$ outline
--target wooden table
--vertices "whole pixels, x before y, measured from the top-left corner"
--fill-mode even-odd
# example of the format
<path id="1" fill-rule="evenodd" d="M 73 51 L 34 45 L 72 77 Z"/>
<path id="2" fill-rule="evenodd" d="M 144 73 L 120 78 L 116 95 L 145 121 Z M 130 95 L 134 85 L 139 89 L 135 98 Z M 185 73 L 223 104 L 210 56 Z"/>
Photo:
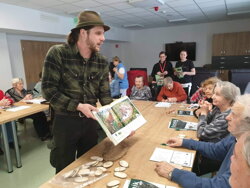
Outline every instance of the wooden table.
<path id="1" fill-rule="evenodd" d="M 18 141 L 16 132 L 16 128 L 14 120 L 21 118 L 43 111 L 48 110 L 49 106 L 48 105 L 40 104 L 28 104 L 19 102 L 14 104 L 16 106 L 22 106 L 20 105 L 30 106 L 30 108 L 29 108 L 14 112 L 6 111 L 2 109 L 0 109 L 0 125 L 2 130 L 3 138 L 3 142 L 7 164 L 8 172 L 13 172 L 13 169 L 11 160 L 10 156 L 9 145 L 6 131 L 6 127 L 5 123 L 10 122 L 12 127 L 14 143 L 15 151 L 17 166 L 18 168 L 22 167 L 20 153 L 18 145 Z"/>
<path id="2" fill-rule="evenodd" d="M 133 178 L 162 184 L 175 186 L 178 187 L 178 184 L 161 177 L 154 171 L 156 162 L 151 161 L 149 160 L 155 148 L 157 147 L 175 150 L 175 149 L 167 146 L 162 146 L 161 143 L 164 143 L 168 138 L 177 136 L 179 134 L 185 134 L 187 138 L 191 138 L 196 139 L 196 131 L 177 131 L 174 129 L 169 129 L 168 126 L 169 121 L 173 116 L 176 118 L 176 114 L 167 114 L 166 111 L 176 109 L 181 109 L 180 106 L 184 109 L 184 104 L 175 104 L 168 108 L 158 108 L 154 107 L 155 102 L 149 101 L 132 101 L 139 110 L 147 121 L 147 123 L 137 130 L 135 135 L 133 137 L 136 141 L 129 149 L 126 155 L 121 158 L 129 163 L 129 168 L 125 171 L 128 175 L 127 179 Z M 95 155 L 102 156 L 102 152 L 104 149 L 104 140 L 90 150 L 78 159 L 72 163 L 56 175 L 56 176 L 60 175 L 81 165 L 87 162 L 91 161 L 90 157 Z M 113 176 L 114 168 L 119 166 L 118 161 L 114 161 L 114 165 L 109 169 L 112 172 L 107 176 L 91 185 L 87 186 L 89 188 L 105 188 L 107 183 L 108 182 L 115 179 L 119 179 Z M 60 186 L 53 184 L 48 182 L 44 183 L 40 188 L 59 188 Z M 198 120 L 193 117 L 184 117 L 178 116 L 178 119 L 181 119 L 195 122 Z M 195 151 L 191 151 L 186 149 L 178 148 L 177 150 L 186 151 L 195 153 Z M 123 184 L 125 180 L 120 179 L 121 182 L 120 188 L 122 188 Z M 191 171 L 191 168 L 183 168 L 190 171 Z"/>

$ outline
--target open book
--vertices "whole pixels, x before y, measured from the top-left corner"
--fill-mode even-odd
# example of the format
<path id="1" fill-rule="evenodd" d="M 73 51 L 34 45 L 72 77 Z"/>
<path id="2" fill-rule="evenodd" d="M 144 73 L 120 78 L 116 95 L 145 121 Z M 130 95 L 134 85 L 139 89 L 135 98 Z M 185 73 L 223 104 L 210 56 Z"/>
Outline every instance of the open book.
<path id="1" fill-rule="evenodd" d="M 184 121 L 176 119 L 172 119 L 169 124 L 169 128 L 172 128 L 182 130 L 197 130 L 197 127 L 198 123 L 186 121 Z"/>
<path id="2" fill-rule="evenodd" d="M 183 72 L 182 67 L 178 67 L 174 68 L 174 69 L 177 74 L 178 79 L 179 78 L 183 78 L 184 76 L 183 77 Z"/>
<path id="3" fill-rule="evenodd" d="M 116 145 L 119 143 L 128 136 L 131 132 L 132 131 L 137 129 L 143 125 L 146 121 L 144 118 L 127 96 L 114 101 L 114 102 L 108 105 L 101 107 L 98 112 L 93 112 L 94 115 L 106 134 L 112 142 Z"/>
<path id="4" fill-rule="evenodd" d="M 164 77 L 163 76 L 155 75 L 156 82 L 157 86 L 163 86 L 164 84 Z"/>
<path id="5" fill-rule="evenodd" d="M 148 182 L 142 180 L 136 179 L 132 179 L 130 180 L 126 180 L 125 184 L 124 184 L 123 188 L 176 188 L 172 186 L 167 186 L 160 184 L 156 183 Z"/>

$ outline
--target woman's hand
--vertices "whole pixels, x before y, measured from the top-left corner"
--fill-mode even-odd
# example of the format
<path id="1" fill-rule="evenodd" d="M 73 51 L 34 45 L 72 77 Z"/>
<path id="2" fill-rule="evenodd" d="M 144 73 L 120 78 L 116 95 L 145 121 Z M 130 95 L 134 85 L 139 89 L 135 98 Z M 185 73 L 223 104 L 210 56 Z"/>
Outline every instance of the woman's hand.
<path id="1" fill-rule="evenodd" d="M 7 107 L 5 106 L 10 106 L 10 101 L 9 100 L 4 98 L 5 99 L 0 100 L 0 106 Z"/>
<path id="2" fill-rule="evenodd" d="M 32 95 L 31 94 L 27 94 L 23 99 L 24 100 L 31 100 L 32 99 Z"/>

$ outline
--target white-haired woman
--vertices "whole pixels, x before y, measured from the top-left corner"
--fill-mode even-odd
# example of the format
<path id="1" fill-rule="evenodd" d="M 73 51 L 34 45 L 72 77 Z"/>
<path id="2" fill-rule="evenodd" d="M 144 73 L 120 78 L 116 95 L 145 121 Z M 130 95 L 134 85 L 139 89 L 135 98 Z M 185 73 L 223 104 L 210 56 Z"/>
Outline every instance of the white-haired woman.
<path id="1" fill-rule="evenodd" d="M 225 81 L 220 81 L 216 83 L 216 84 L 212 98 L 213 99 L 213 103 L 204 102 L 201 106 L 198 127 L 197 132 L 197 136 L 201 141 L 212 142 L 217 142 L 221 140 L 229 134 L 228 129 L 228 123 L 226 117 L 230 114 L 232 105 L 233 105 L 237 98 L 240 94 L 240 89 L 232 83 Z M 216 171 L 219 169 L 221 162 L 213 160 L 208 159 L 198 154 L 197 155 L 194 167 L 193 170 L 198 175 L 202 175 L 207 173 Z M 211 110 L 213 104 L 214 108 Z"/>
<path id="2" fill-rule="evenodd" d="M 213 103 L 204 102 L 201 106 L 199 118 L 198 130 L 197 131 L 197 136 L 200 140 L 204 141 L 213 142 L 217 142 L 229 134 L 228 130 L 227 129 L 227 123 L 226 116 L 230 113 L 232 105 L 233 105 L 235 101 L 237 96 L 240 95 L 240 91 L 238 87 L 231 83 L 226 81 L 219 81 L 216 85 L 214 91 L 214 93 L 212 97 L 213 101 Z M 212 108 L 212 103 L 214 106 L 213 110 Z"/>
<path id="3" fill-rule="evenodd" d="M 12 80 L 12 88 L 6 91 L 6 96 L 10 98 L 15 102 L 18 102 L 24 100 L 32 99 L 32 92 L 28 92 L 28 91 L 24 89 L 23 84 L 23 80 L 20 78 L 15 78 L 13 79 Z M 46 116 L 44 112 L 38 112 L 40 113 L 33 114 L 29 116 L 25 117 L 33 119 L 33 121 L 34 127 L 38 135 L 42 141 L 43 141 L 49 138 L 50 137 L 50 133 L 48 124 Z"/>

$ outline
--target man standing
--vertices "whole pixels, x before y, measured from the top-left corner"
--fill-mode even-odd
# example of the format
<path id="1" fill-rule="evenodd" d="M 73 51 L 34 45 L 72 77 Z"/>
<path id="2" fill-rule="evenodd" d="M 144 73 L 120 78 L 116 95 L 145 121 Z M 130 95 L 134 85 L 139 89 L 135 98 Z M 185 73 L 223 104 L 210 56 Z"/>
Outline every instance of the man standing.
<path id="1" fill-rule="evenodd" d="M 67 44 L 58 45 L 52 46 L 46 57 L 43 70 L 42 87 L 43 96 L 49 101 L 55 113 L 53 125 L 53 145 L 50 156 L 50 162 L 56 169 L 56 173 L 64 168 L 84 153 L 97 144 L 98 135 L 96 129 L 97 123 L 91 111 L 96 110 L 96 103 L 98 99 L 102 105 L 109 104 L 112 100 L 110 93 L 108 77 L 108 62 L 103 56 L 99 54 L 100 48 L 104 41 L 104 32 L 111 28 L 105 25 L 98 14 L 93 11 L 85 11 L 80 13 L 76 27 L 72 29 L 67 39 Z"/>

